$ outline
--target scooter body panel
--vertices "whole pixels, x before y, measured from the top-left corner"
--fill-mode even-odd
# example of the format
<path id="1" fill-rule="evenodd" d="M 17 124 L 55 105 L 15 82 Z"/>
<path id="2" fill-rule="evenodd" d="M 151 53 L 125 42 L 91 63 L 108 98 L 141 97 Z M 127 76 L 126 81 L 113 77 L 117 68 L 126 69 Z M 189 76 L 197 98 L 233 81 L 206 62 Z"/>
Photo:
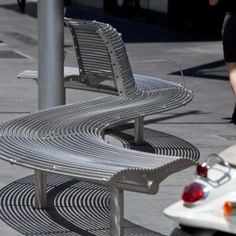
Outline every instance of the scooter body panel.
<path id="1" fill-rule="evenodd" d="M 198 201 L 190 204 L 183 201 L 182 200 L 170 206 L 164 210 L 164 214 L 168 217 L 181 224 L 190 227 L 208 229 L 236 234 L 236 207 L 232 215 L 228 216 L 224 216 L 224 206 L 225 202 L 230 201 L 236 203 L 236 168 L 230 168 L 230 172 L 227 177 L 221 178 L 226 172 L 228 167 L 218 164 L 216 164 L 209 170 L 207 178 L 196 176 L 193 182 L 198 183 L 204 186 L 204 191 L 206 192 L 205 197 Z"/>

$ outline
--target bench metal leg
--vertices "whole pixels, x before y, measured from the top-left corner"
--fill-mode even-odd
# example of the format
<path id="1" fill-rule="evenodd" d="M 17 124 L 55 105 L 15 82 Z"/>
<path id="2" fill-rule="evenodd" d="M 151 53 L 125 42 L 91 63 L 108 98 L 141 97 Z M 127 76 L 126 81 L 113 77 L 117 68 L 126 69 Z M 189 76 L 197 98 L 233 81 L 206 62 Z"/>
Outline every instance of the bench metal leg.
<path id="1" fill-rule="evenodd" d="M 135 131 L 134 136 L 135 140 L 134 140 L 136 145 L 142 145 L 144 140 L 143 128 L 144 126 L 144 118 L 142 117 L 140 117 L 138 118 L 135 119 L 134 129 L 134 133 Z"/>
<path id="2" fill-rule="evenodd" d="M 111 217 L 111 236 L 123 236 L 124 234 L 124 193 L 122 189 L 116 187 L 112 187 L 111 190 L 110 202 L 111 206 L 111 213 L 110 211 Z"/>
<path id="3" fill-rule="evenodd" d="M 35 208 L 38 209 L 45 209 L 47 206 L 47 172 L 35 170 Z"/>

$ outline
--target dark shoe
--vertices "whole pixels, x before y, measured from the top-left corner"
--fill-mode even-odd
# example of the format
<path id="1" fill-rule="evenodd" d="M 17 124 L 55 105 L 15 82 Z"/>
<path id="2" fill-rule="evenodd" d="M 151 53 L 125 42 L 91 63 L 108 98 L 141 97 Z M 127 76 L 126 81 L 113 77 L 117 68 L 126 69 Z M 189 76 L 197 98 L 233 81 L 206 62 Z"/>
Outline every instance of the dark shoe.
<path id="1" fill-rule="evenodd" d="M 236 124 L 236 108 L 235 106 L 234 111 L 232 115 L 231 122 L 231 123 Z"/>

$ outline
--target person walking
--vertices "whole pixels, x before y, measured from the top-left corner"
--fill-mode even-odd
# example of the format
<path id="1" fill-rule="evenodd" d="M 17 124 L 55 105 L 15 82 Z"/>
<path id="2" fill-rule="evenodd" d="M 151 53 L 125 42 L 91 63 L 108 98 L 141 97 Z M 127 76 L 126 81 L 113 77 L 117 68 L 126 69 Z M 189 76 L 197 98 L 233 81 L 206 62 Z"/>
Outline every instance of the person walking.
<path id="1" fill-rule="evenodd" d="M 210 5 L 213 6 L 217 5 L 220 1 L 225 10 L 225 15 L 222 27 L 222 34 L 223 52 L 229 79 L 231 87 L 233 92 L 235 105 L 231 120 L 232 123 L 236 124 L 236 0 L 208 0 Z"/>
<path id="2" fill-rule="evenodd" d="M 22 12 L 23 14 L 25 11 L 25 6 L 26 0 L 17 0 L 18 5 L 20 8 L 20 9 Z"/>

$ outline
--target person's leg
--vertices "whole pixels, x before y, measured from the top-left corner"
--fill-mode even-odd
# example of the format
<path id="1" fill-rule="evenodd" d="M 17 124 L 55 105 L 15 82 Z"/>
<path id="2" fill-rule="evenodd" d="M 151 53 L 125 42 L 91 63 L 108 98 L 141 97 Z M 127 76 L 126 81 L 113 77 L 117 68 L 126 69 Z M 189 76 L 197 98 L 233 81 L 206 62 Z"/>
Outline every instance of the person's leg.
<path id="1" fill-rule="evenodd" d="M 235 125 L 236 123 L 236 62 L 228 62 L 227 64 L 226 62 L 227 72 L 228 70 L 228 75 L 231 87 L 233 92 L 235 104 L 235 108 L 232 116 L 232 120 L 231 120 Z"/>
<path id="2" fill-rule="evenodd" d="M 232 88 L 235 100 L 236 103 L 236 62 L 231 62 L 229 63 L 230 62 L 226 63 L 226 65 L 228 73 L 230 84 Z"/>
<path id="3" fill-rule="evenodd" d="M 23 14 L 25 11 L 25 6 L 26 0 L 17 0 L 19 6 L 21 11 L 22 11 Z"/>

